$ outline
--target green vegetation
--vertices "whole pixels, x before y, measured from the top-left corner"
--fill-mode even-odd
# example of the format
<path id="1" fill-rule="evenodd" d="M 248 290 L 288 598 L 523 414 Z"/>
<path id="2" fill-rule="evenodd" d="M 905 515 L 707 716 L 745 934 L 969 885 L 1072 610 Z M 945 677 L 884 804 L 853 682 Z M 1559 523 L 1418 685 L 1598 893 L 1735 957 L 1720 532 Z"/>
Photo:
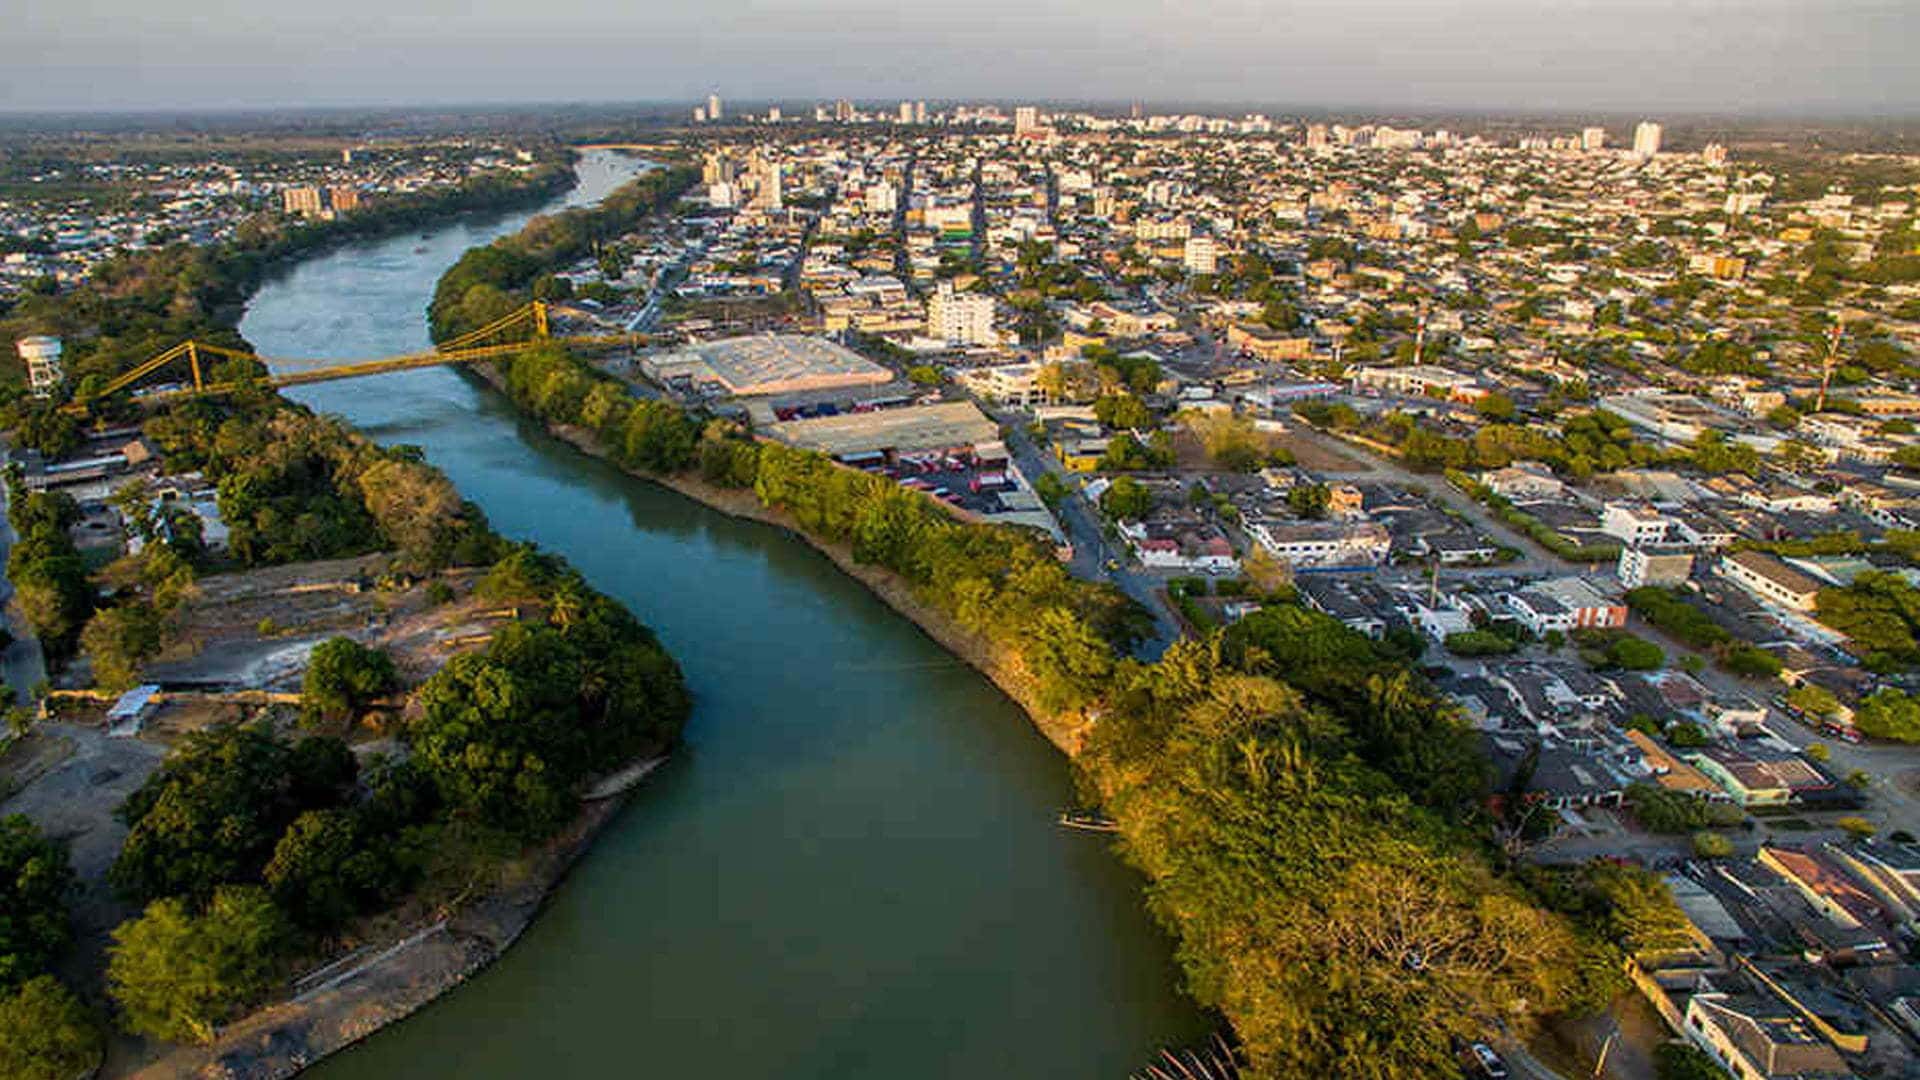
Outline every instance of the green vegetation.
<path id="1" fill-rule="evenodd" d="M 291 938 L 290 929 L 265 892 L 257 888 L 225 887 L 216 890 L 204 911 L 197 913 L 178 897 L 157 900 L 138 918 L 116 928 L 108 972 L 111 991 L 129 1031 L 171 1041 L 211 1043 L 216 1026 L 263 996 L 277 980 Z"/>
<path id="2" fill-rule="evenodd" d="M 29 493 L 16 475 L 9 474 L 9 519 L 18 538 L 9 553 L 7 568 L 22 613 L 40 641 L 51 665 L 58 667 L 74 654 L 82 628 L 94 607 L 96 594 L 88 579 L 86 566 L 67 531 L 79 518 L 79 509 L 71 497 L 60 493 Z"/>
<path id="3" fill-rule="evenodd" d="M 1833 716 L 1840 711 L 1841 705 L 1837 698 L 1830 692 L 1819 686 L 1811 684 L 1804 684 L 1788 691 L 1785 695 L 1785 699 L 1790 706 L 1816 718 L 1825 718 Z"/>
<path id="4" fill-rule="evenodd" d="M 1920 701 L 1895 688 L 1886 688 L 1876 692 L 1863 700 L 1853 716 L 1853 725 L 1864 735 L 1907 743 L 1920 743 Z"/>
<path id="5" fill-rule="evenodd" d="M 1704 1051 L 1687 1042 L 1665 1042 L 1655 1048 L 1654 1059 L 1657 1080 L 1727 1080 L 1727 1073 L 1720 1069 Z"/>
<path id="6" fill-rule="evenodd" d="M 309 658 L 302 685 L 303 722 L 314 725 L 347 723 L 354 719 L 374 700 L 396 688 L 398 679 L 392 660 L 382 651 L 361 645 L 349 638 L 335 637 L 317 645 Z"/>
<path id="7" fill-rule="evenodd" d="M 1626 790 L 1626 803 L 1642 826 L 1654 833 L 1681 834 L 1693 833 L 1711 827 L 1724 827 L 1737 824 L 1743 816 L 1738 808 L 1722 803 L 1711 803 L 1648 783 L 1635 783 Z"/>
<path id="8" fill-rule="evenodd" d="M 1558 557 L 1568 562 L 1589 563 L 1613 561 L 1619 557 L 1620 547 L 1616 544 L 1581 544 L 1570 541 L 1536 518 L 1518 509 L 1508 500 L 1463 472 L 1449 468 L 1444 475 L 1453 486 L 1492 509 L 1508 525 L 1524 533 Z"/>
<path id="9" fill-rule="evenodd" d="M 74 880 L 65 845 L 45 838 L 25 816 L 16 814 L 0 818 L 0 991 L 10 990 L 45 971 L 70 942 L 71 935 L 64 900 Z"/>
<path id="10" fill-rule="evenodd" d="M 1852 647 L 1870 670 L 1884 673 L 1920 665 L 1920 592 L 1896 574 L 1863 571 L 1848 587 L 1822 589 L 1817 596 L 1817 619 L 1847 636 Z"/>
<path id="11" fill-rule="evenodd" d="M 1679 592 L 1655 586 L 1645 586 L 1627 592 L 1626 599 L 1633 611 L 1657 627 L 1688 645 L 1711 652 L 1722 666 L 1733 673 L 1750 677 L 1768 678 L 1778 675 L 1783 668 L 1779 659 L 1752 644 L 1738 640 L 1711 620 L 1706 614 L 1687 602 Z"/>
<path id="12" fill-rule="evenodd" d="M 1248 1049 L 1251 1075 L 1430 1075 L 1451 1067 L 1450 1036 L 1475 1035 L 1490 1016 L 1521 1027 L 1549 1013 L 1604 1003 L 1619 976 L 1595 935 L 1548 909 L 1489 862 L 1473 835 L 1490 771 L 1468 726 L 1392 652 L 1326 617 L 1289 604 L 1270 607 L 1202 639 L 1177 642 L 1153 665 L 1127 658 L 1127 648 L 1144 629 L 1143 614 L 1113 587 L 1072 579 L 1041 538 L 1019 529 L 964 523 L 926 496 L 804 450 L 746 440 L 732 423 L 703 420 L 661 403 L 635 404 L 618 384 L 558 351 L 534 348 L 503 364 L 510 396 L 547 422 L 589 430 L 615 462 L 656 475 L 695 471 L 710 483 L 746 490 L 818 543 L 846 545 L 856 560 L 895 572 L 920 601 L 984 643 L 1009 672 L 1008 683 L 1043 721 L 1062 720 L 1088 732 L 1078 764 L 1084 789 L 1118 821 L 1124 854 L 1148 876 L 1149 905 L 1179 939 L 1179 959 L 1199 1002 L 1225 1012 Z M 508 722 L 467 690 L 476 681 L 453 666 L 432 696 L 416 753 L 427 763 L 443 755 L 425 739 L 498 731 L 506 766 L 457 772 L 459 788 L 442 789 L 470 815 L 508 829 L 542 816 L 543 794 L 526 790 L 512 763 L 568 752 L 544 716 L 570 707 L 539 673 L 567 666 L 553 642 L 534 635 L 495 643 L 508 678 L 527 680 L 531 717 Z M 495 761 L 453 741 L 447 750 L 464 760 Z"/>
<path id="13" fill-rule="evenodd" d="M 1448 651 L 1456 656 L 1474 657 L 1512 654 L 1518 646 L 1509 638 L 1491 631 L 1477 629 L 1448 634 L 1443 643 Z"/>
<path id="14" fill-rule="evenodd" d="M 536 218 L 519 232 L 465 253 L 440 279 L 428 311 L 434 341 L 442 341 L 499 319 L 531 299 L 534 282 L 549 271 L 593 250 L 596 244 L 616 240 L 660 209 L 668 206 L 700 179 L 697 169 L 676 166 L 649 172 L 615 190 L 594 207 L 572 209 Z"/>
<path id="15" fill-rule="evenodd" d="M 11 991 L 0 990 L 0 1080 L 63 1080 L 88 1074 L 101 1059 L 105 1042 L 99 1023 L 82 1003 L 68 989 L 51 976 L 41 974 Z"/>
<path id="16" fill-rule="evenodd" d="M 1154 500 L 1151 489 L 1130 477 L 1123 476 L 1115 479 L 1100 496 L 1101 509 L 1111 518 L 1122 521 L 1137 521 L 1146 516 L 1152 509 Z"/>

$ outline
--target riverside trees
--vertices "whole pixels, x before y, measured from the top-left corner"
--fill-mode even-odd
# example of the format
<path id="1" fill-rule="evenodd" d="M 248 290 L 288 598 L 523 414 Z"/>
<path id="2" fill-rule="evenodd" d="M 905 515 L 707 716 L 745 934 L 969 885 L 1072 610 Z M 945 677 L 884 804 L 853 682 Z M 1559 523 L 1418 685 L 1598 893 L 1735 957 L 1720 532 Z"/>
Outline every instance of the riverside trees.
<path id="1" fill-rule="evenodd" d="M 1153 665 L 1129 659 L 1141 612 L 1110 587 L 1073 579 L 1041 541 L 1013 528 L 959 522 L 934 500 L 808 451 L 745 440 L 733 427 L 682 417 L 698 431 L 691 462 L 709 482 L 747 488 L 813 538 L 849 546 L 855 559 L 892 570 L 926 603 L 996 648 L 1021 671 L 1024 697 L 1038 713 L 1096 718 L 1077 761 L 1084 785 L 1120 822 L 1124 854 L 1147 874 L 1149 905 L 1180 940 L 1178 955 L 1194 996 L 1228 1015 L 1251 1056 L 1249 1075 L 1433 1076 L 1450 1066 L 1450 1035 L 1471 1035 L 1485 1016 L 1520 1026 L 1548 1012 L 1605 1004 L 1618 959 L 1595 934 L 1552 910 L 1490 863 L 1470 833 L 1489 770 L 1465 724 L 1398 658 L 1335 621 L 1296 606 L 1274 606 L 1206 639 L 1178 642 Z M 580 401 L 593 400 L 603 379 L 569 358 L 537 349 L 512 362 L 509 386 L 524 405 L 567 364 L 588 383 Z M 639 464 L 609 438 L 614 459 Z M 475 712 L 466 731 L 489 719 Z"/>

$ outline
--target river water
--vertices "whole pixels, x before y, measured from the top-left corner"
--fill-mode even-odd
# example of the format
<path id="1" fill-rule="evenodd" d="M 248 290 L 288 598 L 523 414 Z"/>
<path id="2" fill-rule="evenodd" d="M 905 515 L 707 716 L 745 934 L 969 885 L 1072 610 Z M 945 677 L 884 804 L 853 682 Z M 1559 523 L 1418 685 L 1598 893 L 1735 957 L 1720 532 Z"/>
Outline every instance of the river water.
<path id="1" fill-rule="evenodd" d="M 1176 988 L 1169 943 L 1142 911 L 1140 883 L 1095 836 L 1058 829 L 1053 816 L 1072 796 L 1066 763 L 997 690 L 801 543 L 764 526 L 736 521 L 579 454 L 523 420 L 493 391 L 450 369 L 428 369 L 296 389 L 289 396 L 346 418 L 379 442 L 419 444 L 505 535 L 557 550 L 654 628 L 683 666 L 696 702 L 682 751 L 638 790 L 515 948 L 463 988 L 315 1070 L 319 1078 L 488 1077 L 1121 1077 L 1206 1026 Z M 364 358 L 427 346 L 424 309 L 436 278 L 464 249 L 520 227 L 526 214 L 468 218 L 430 231 L 328 250 L 265 284 L 240 327 L 264 355 Z M 554 205 L 593 202 L 640 166 L 635 160 L 597 151 L 582 161 L 580 186 Z"/>

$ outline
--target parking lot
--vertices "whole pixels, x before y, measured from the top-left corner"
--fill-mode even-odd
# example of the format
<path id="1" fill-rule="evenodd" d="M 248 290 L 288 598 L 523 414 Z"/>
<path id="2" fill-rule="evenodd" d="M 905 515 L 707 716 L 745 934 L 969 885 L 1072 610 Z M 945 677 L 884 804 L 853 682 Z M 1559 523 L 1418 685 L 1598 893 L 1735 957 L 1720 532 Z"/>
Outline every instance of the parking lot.
<path id="1" fill-rule="evenodd" d="M 981 462 L 969 455 L 918 454 L 897 456 L 893 461 L 861 463 L 858 467 L 896 480 L 904 486 L 922 491 L 951 504 L 977 513 L 990 514 L 1005 509 L 998 493 L 1015 487 L 1005 462 Z"/>

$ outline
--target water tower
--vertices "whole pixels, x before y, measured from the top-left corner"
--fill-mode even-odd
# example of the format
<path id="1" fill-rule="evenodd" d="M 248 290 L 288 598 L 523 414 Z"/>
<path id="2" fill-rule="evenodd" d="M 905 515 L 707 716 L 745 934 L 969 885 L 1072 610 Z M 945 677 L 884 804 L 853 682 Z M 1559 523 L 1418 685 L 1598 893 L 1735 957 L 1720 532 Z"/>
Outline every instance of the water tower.
<path id="1" fill-rule="evenodd" d="M 17 350 L 25 365 L 30 386 L 36 395 L 45 396 L 62 381 L 63 373 L 61 364 L 62 344 L 60 337 L 38 335 L 20 339 L 17 343 Z"/>

